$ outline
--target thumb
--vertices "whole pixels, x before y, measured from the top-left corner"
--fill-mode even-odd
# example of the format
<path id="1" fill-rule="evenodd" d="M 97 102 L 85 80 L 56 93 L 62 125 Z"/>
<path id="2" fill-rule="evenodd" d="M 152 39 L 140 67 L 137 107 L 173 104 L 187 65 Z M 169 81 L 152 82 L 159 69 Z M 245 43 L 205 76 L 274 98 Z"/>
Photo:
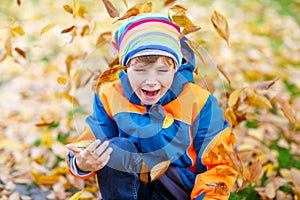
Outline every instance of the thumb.
<path id="1" fill-rule="evenodd" d="M 67 143 L 66 148 L 76 154 L 81 153 L 79 152 L 84 151 L 76 146 L 77 145 L 72 144 L 68 144 Z"/>

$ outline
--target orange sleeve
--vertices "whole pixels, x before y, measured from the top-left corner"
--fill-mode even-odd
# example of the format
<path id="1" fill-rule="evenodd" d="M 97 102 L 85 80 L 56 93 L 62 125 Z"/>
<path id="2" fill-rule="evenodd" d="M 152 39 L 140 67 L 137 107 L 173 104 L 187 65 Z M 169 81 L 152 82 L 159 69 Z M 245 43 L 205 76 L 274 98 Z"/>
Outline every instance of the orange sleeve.
<path id="1" fill-rule="evenodd" d="M 233 152 L 232 145 L 233 136 L 228 127 L 211 142 L 203 153 L 202 162 L 207 168 L 207 171 L 203 173 L 197 175 L 194 187 L 191 194 L 191 199 L 195 199 L 205 193 L 203 200 L 226 200 L 230 197 L 230 192 L 234 184 L 236 179 L 237 171 L 233 167 L 232 161 L 228 155 Z"/>

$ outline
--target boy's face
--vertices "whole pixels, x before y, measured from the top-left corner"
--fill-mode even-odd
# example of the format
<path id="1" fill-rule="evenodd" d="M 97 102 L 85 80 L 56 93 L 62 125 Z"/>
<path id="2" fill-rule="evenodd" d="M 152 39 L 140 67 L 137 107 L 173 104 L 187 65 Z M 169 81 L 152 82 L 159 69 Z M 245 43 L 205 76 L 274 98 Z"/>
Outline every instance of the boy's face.
<path id="1" fill-rule="evenodd" d="M 155 63 L 151 63 L 147 64 L 139 62 L 133 62 L 127 69 L 128 78 L 131 85 L 137 96 L 139 97 L 143 104 L 150 105 L 157 103 L 162 96 L 166 93 L 171 86 L 176 70 L 174 64 L 169 64 L 164 61 L 162 57 L 159 57 Z"/>

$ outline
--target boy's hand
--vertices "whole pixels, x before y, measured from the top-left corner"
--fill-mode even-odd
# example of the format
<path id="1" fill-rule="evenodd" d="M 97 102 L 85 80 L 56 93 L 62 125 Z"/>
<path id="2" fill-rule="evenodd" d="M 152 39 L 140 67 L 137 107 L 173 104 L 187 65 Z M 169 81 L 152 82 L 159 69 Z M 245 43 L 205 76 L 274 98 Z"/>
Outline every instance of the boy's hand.
<path id="1" fill-rule="evenodd" d="M 85 149 L 83 150 L 79 148 L 74 145 L 70 144 L 66 146 L 67 148 L 68 149 L 74 152 L 76 156 L 76 164 L 78 168 L 82 171 L 97 171 L 101 169 L 108 163 L 112 149 L 111 147 L 107 148 L 110 142 L 106 141 L 101 144 L 101 140 L 95 140 Z"/>

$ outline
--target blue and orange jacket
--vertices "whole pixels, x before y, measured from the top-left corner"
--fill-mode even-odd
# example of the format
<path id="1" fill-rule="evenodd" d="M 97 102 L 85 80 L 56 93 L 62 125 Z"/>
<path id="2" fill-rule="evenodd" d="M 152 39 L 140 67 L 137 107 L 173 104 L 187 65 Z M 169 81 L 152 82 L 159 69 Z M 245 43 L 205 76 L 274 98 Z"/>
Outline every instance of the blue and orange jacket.
<path id="1" fill-rule="evenodd" d="M 222 118 L 223 112 L 219 107 L 216 98 L 208 92 L 193 82 L 193 78 L 190 72 L 191 68 L 188 64 L 180 67 L 175 75 L 173 83 L 169 90 L 160 100 L 156 105 L 142 105 L 139 99 L 131 88 L 126 72 L 122 71 L 119 75 L 119 79 L 115 81 L 102 83 L 99 89 L 94 95 L 93 113 L 85 120 L 91 130 L 78 139 L 81 141 L 95 139 L 100 139 L 101 141 L 115 137 L 124 137 L 130 139 L 141 153 L 144 160 L 150 167 L 163 160 L 171 160 L 173 166 L 175 166 L 185 186 L 191 192 L 190 199 L 228 199 L 232 187 L 236 178 L 236 171 L 233 167 L 230 159 L 228 153 L 233 152 L 232 145 L 233 136 L 226 121 Z M 80 174 L 76 168 L 74 162 L 69 159 L 70 172 L 77 177 L 87 178 L 95 174 L 95 171 L 88 174 Z M 172 123 L 166 126 L 164 124 L 166 116 L 173 118 Z"/>

